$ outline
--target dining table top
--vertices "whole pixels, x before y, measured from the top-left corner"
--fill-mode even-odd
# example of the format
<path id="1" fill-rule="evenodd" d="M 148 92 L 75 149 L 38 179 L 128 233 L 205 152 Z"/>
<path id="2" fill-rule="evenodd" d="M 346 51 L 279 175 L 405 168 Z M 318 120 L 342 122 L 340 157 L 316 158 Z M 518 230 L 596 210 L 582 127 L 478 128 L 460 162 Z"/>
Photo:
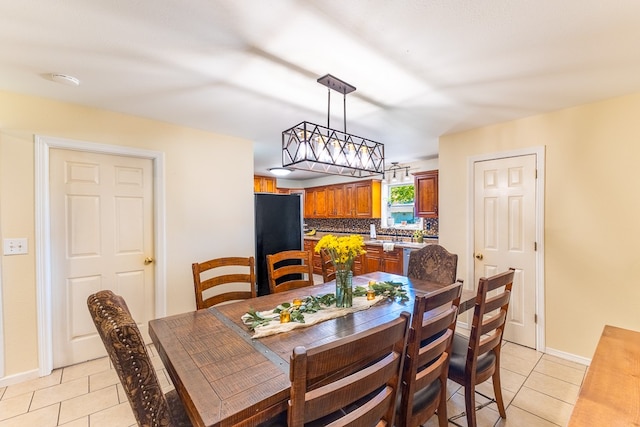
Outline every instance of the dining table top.
<path id="1" fill-rule="evenodd" d="M 335 281 L 327 283 L 225 304 L 214 307 L 149 321 L 149 333 L 193 424 L 197 426 L 210 426 L 255 425 L 286 411 L 290 385 L 289 376 L 289 361 L 293 348 L 297 346 L 311 347 L 331 342 L 373 327 L 397 317 L 403 311 L 412 313 L 415 296 L 429 293 L 447 285 L 381 272 L 353 276 L 353 285 L 366 287 L 371 280 L 400 282 L 406 285 L 408 301 L 384 300 L 371 308 L 321 322 L 314 325 L 256 339 L 242 320 L 242 316 L 251 310 L 260 311 L 270 310 L 282 303 L 312 295 L 316 296 L 335 292 Z M 463 290 L 459 312 L 472 308 L 475 302 L 475 291 Z"/>

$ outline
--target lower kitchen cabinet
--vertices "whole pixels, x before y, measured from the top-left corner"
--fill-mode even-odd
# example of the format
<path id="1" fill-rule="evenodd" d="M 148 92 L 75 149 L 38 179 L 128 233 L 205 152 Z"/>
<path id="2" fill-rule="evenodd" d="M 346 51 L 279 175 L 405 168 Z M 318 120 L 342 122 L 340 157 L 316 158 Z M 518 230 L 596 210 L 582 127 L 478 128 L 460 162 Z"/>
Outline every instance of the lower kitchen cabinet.
<path id="1" fill-rule="evenodd" d="M 403 271 L 403 252 L 401 248 L 395 248 L 391 251 L 384 251 L 382 246 L 374 245 L 366 245 L 365 266 L 365 271 L 366 273 L 378 271 L 402 275 Z"/>
<path id="2" fill-rule="evenodd" d="M 365 270 L 364 271 L 365 261 L 365 255 L 361 255 L 356 258 L 355 258 L 352 269 L 354 275 L 357 275 L 364 274 Z"/>

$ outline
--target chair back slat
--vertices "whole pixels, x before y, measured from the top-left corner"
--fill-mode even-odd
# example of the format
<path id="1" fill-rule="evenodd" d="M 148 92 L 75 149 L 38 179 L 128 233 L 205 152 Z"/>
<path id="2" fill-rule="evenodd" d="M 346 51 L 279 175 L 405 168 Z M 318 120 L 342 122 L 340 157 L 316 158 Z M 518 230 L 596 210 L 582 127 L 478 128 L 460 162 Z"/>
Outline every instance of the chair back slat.
<path id="1" fill-rule="evenodd" d="M 489 333 L 496 329 L 503 327 L 506 319 L 506 313 L 501 310 L 495 314 L 488 318 L 485 318 L 482 323 L 479 327 L 479 333 L 481 336 Z"/>
<path id="2" fill-rule="evenodd" d="M 298 345 L 293 351 L 290 364 L 291 397 L 289 402 L 288 427 L 298 427 L 313 421 L 323 424 L 335 421 L 337 425 L 371 426 L 380 423 L 391 426 L 394 420 L 395 404 L 404 357 L 406 339 L 409 322 L 409 314 L 404 312 L 400 316 L 384 324 L 330 343 L 307 349 Z M 372 360 L 371 348 L 375 348 L 376 359 Z"/>
<path id="3" fill-rule="evenodd" d="M 453 321 L 457 319 L 458 307 L 452 306 L 437 314 L 427 319 L 423 322 L 422 329 L 422 337 L 429 337 L 434 335 L 442 331 L 448 327 Z"/>
<path id="4" fill-rule="evenodd" d="M 418 356 L 417 363 L 421 366 L 425 366 L 440 356 L 440 355 L 448 350 L 448 347 L 452 338 L 452 333 L 450 330 L 446 330 L 446 332 L 438 337 L 428 345 L 423 346 L 420 350 Z"/>
<path id="5" fill-rule="evenodd" d="M 311 251 L 306 251 L 290 250 L 268 255 L 266 256 L 270 293 L 276 293 L 313 285 L 313 264 Z"/>
<path id="6" fill-rule="evenodd" d="M 510 290 L 505 290 L 505 291 L 491 297 L 487 299 L 484 310 L 485 314 L 489 313 L 502 307 L 509 302 L 510 298 Z"/>
<path id="7" fill-rule="evenodd" d="M 501 341 L 501 330 L 494 330 L 493 332 L 485 336 L 483 336 L 479 343 L 477 353 L 479 357 L 484 354 L 494 350 Z"/>
<path id="8" fill-rule="evenodd" d="M 445 287 L 433 293 L 422 296 L 416 296 L 402 378 L 402 396 L 398 411 L 396 425 L 411 427 L 422 425 L 438 410 L 438 415 L 441 425 L 446 424 L 446 385 L 450 351 L 455 328 L 462 289 L 462 284 L 458 282 Z M 437 391 L 429 401 L 417 406 L 413 404 L 416 394 L 436 386 Z"/>
<path id="9" fill-rule="evenodd" d="M 205 309 L 223 302 L 256 297 L 255 262 L 253 257 L 222 257 L 199 263 L 192 263 L 192 269 L 197 309 Z M 215 292 L 207 292 L 215 287 Z M 239 285 L 245 289 L 237 289 Z"/>

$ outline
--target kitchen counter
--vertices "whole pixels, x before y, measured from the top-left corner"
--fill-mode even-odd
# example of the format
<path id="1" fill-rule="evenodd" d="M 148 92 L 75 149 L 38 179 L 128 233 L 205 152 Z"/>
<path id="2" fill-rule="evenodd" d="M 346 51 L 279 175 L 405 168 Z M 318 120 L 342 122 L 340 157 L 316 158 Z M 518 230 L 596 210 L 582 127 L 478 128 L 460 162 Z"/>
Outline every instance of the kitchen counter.
<path id="1" fill-rule="evenodd" d="M 372 245 L 381 246 L 385 243 L 393 243 L 395 247 L 404 248 L 419 249 L 431 244 L 438 244 L 438 237 L 425 237 L 423 243 L 411 242 L 411 239 L 406 237 L 401 240 L 393 240 L 393 238 L 389 236 L 378 236 L 378 238 L 374 240 L 370 239 L 369 235 L 363 235 L 365 245 Z M 325 235 L 332 234 L 338 237 L 343 236 L 347 236 L 353 233 L 325 232 L 317 232 L 315 235 L 311 236 L 304 235 L 304 239 L 317 241 Z"/>

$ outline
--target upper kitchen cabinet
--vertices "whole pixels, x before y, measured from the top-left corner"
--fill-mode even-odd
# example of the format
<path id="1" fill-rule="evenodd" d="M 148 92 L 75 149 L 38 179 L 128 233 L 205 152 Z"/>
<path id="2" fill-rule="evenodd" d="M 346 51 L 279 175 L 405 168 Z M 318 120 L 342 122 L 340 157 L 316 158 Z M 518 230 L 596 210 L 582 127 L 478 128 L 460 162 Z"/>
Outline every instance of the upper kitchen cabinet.
<path id="1" fill-rule="evenodd" d="M 381 201 L 380 182 L 372 180 L 354 182 L 347 184 L 341 184 L 318 187 L 307 188 L 305 195 L 305 218 L 380 218 Z"/>
<path id="2" fill-rule="evenodd" d="M 259 192 L 276 193 L 276 179 L 271 177 L 262 176 L 254 175 L 254 192 Z"/>
<path id="3" fill-rule="evenodd" d="M 315 187 L 313 188 L 309 188 L 305 190 L 304 203 L 304 218 L 327 218 L 327 196 L 326 187 Z"/>
<path id="4" fill-rule="evenodd" d="M 326 188 L 326 201 L 327 203 L 326 216 L 330 218 L 344 218 L 346 215 L 345 210 L 346 208 L 345 189 L 343 185 L 333 185 Z"/>
<path id="5" fill-rule="evenodd" d="M 344 193 L 346 206 L 345 211 L 346 217 L 351 218 L 380 218 L 381 214 L 381 186 L 380 181 L 369 180 L 367 181 L 360 181 L 343 185 L 345 189 Z"/>
<path id="6" fill-rule="evenodd" d="M 431 170 L 433 171 L 419 172 L 414 174 L 415 195 L 415 204 L 416 216 L 426 218 L 438 218 L 438 170 Z"/>

